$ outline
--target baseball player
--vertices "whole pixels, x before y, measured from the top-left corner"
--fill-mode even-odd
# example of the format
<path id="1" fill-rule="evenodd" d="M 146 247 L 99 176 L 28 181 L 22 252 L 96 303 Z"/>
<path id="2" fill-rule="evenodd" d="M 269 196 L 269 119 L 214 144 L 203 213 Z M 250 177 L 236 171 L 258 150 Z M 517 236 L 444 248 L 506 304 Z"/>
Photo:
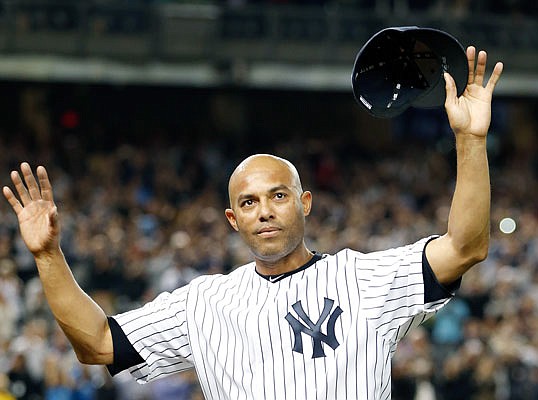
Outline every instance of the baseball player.
<path id="1" fill-rule="evenodd" d="M 440 309 L 451 297 L 465 272 L 488 255 L 490 190 L 486 145 L 492 94 L 504 66 L 498 62 L 485 86 L 486 53 L 469 46 L 466 52 L 470 70 L 465 94 L 457 98 L 454 79 L 446 72 L 446 111 L 456 138 L 457 160 L 457 181 L 450 212 L 447 231 L 444 235 L 424 238 L 410 245 L 367 254 L 347 248 L 331 255 L 311 251 L 304 243 L 305 221 L 311 210 L 313 194 L 303 190 L 297 170 L 290 162 L 272 155 L 260 154 L 246 158 L 234 171 L 229 181 L 229 208 L 225 210 L 225 217 L 250 249 L 254 260 L 226 275 L 203 276 L 170 293 L 163 293 L 141 308 L 110 317 L 78 286 L 64 258 L 60 245 L 60 225 L 51 185 L 44 166 L 37 167 L 37 181 L 28 163 L 21 163 L 22 177 L 16 170 L 10 174 L 16 191 L 4 186 L 3 192 L 18 218 L 22 237 L 35 258 L 46 296 L 53 313 L 82 363 L 107 365 L 112 374 L 127 369 L 141 383 L 195 367 L 206 399 L 389 399 L 391 395 L 391 358 L 400 339 L 409 331 Z"/>

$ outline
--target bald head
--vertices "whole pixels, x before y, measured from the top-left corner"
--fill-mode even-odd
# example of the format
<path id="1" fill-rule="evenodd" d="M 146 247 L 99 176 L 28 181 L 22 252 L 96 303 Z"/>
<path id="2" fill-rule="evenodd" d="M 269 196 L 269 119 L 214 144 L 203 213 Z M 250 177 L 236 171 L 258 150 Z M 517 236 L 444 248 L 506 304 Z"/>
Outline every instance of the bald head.
<path id="1" fill-rule="evenodd" d="M 303 190 L 298 172 L 294 165 L 287 160 L 270 154 L 255 154 L 244 159 L 235 169 L 230 178 L 228 188 L 230 204 L 233 208 L 233 199 L 240 189 L 241 183 L 249 180 L 251 176 L 259 176 L 265 174 L 270 175 L 279 174 L 296 193 L 300 196 Z"/>
<path id="2" fill-rule="evenodd" d="M 285 272 L 305 263 L 311 254 L 304 244 L 305 220 L 311 209 L 312 197 L 309 191 L 303 192 L 298 172 L 294 166 L 287 160 L 269 154 L 258 154 L 249 157 L 241 162 L 230 177 L 229 186 L 230 208 L 225 210 L 226 217 L 233 229 L 237 231 L 256 259 L 256 268 L 263 274 L 277 273 L 281 270 Z"/>

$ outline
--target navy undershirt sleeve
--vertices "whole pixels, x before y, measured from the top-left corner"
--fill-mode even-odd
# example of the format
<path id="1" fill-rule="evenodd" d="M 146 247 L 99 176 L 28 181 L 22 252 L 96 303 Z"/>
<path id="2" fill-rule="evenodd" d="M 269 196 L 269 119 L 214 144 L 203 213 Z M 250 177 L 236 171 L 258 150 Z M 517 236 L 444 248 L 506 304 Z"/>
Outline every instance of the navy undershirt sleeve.
<path id="1" fill-rule="evenodd" d="M 108 316 L 108 321 L 112 335 L 113 345 L 113 364 L 107 365 L 108 372 L 113 376 L 126 369 L 145 362 L 129 341 L 127 337 L 120 326 L 114 318 Z"/>
<path id="2" fill-rule="evenodd" d="M 439 283 L 427 259 L 425 248 L 422 255 L 422 269 L 424 284 L 424 302 L 425 304 L 452 297 L 454 292 L 460 287 L 461 281 L 461 277 L 449 286 L 445 286 Z"/>

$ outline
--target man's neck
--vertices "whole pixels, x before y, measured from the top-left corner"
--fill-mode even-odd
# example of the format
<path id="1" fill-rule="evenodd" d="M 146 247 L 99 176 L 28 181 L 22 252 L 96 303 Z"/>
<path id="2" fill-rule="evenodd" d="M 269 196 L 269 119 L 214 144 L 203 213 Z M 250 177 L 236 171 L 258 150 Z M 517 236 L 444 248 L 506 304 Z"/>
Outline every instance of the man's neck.
<path id="1" fill-rule="evenodd" d="M 268 276 L 269 275 L 273 276 L 287 273 L 299 268 L 308 262 L 313 256 L 313 252 L 307 249 L 303 244 L 300 248 L 286 256 L 274 261 L 269 261 L 256 258 L 256 270 L 259 274 Z"/>

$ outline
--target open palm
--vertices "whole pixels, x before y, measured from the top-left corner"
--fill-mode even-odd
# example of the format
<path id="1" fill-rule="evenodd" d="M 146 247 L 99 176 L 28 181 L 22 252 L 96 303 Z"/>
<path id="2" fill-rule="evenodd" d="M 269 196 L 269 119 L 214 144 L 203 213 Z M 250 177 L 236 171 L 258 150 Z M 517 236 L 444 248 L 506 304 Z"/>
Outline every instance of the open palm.
<path id="1" fill-rule="evenodd" d="M 59 237 L 60 231 L 58 221 L 56 204 L 54 204 L 52 190 L 46 171 L 44 167 L 38 167 L 37 174 L 39 181 L 39 185 L 37 182 L 28 163 L 21 163 L 21 171 L 24 178 L 24 182 L 17 171 L 11 172 L 11 178 L 19 197 L 19 199 L 9 187 L 4 187 L 2 192 L 12 207 L 17 216 L 22 237 L 27 247 L 34 255 L 45 252 L 59 246 Z"/>
<path id="2" fill-rule="evenodd" d="M 491 101 L 494 88 L 499 79 L 504 65 L 500 62 L 496 64 L 490 77 L 485 86 L 483 85 L 487 59 L 487 55 L 485 51 L 480 51 L 477 58 L 475 47 L 469 46 L 466 51 L 469 68 L 469 74 L 466 88 L 462 96 L 457 97 L 455 84 L 453 78 L 448 74 L 445 75 L 447 96 L 445 106 L 451 128 L 457 134 L 464 133 L 479 136 L 486 136 L 489 128 L 491 117 Z"/>

